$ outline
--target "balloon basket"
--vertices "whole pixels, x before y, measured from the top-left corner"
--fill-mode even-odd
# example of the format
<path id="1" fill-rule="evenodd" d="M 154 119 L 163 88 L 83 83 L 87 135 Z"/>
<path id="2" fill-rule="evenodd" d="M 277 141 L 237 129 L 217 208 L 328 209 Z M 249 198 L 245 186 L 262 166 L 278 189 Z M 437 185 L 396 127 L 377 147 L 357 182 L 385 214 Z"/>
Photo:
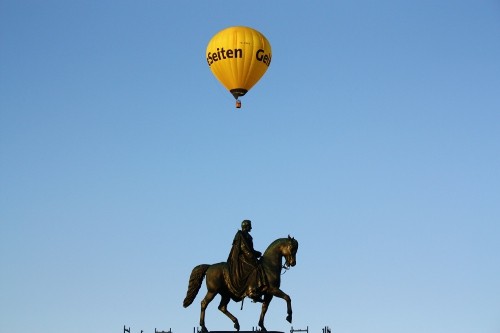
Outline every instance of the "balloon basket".
<path id="1" fill-rule="evenodd" d="M 238 98 L 236 101 L 236 108 L 239 108 L 237 109 L 241 108 L 241 102 Z"/>

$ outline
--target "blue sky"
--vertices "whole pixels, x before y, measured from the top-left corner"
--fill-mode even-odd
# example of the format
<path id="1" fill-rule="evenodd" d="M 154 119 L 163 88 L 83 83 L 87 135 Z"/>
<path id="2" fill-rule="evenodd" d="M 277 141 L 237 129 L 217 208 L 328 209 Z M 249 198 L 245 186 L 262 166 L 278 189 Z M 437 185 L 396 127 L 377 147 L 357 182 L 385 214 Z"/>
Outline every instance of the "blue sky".
<path id="1" fill-rule="evenodd" d="M 282 289 L 292 297 L 295 327 L 318 333 L 328 324 L 335 333 L 500 332 L 500 43 L 500 2 L 492 0 L 422 1 L 368 1 L 246 2 L 196 1 L 1 1 L 0 6 L 0 322 L 1 332 L 121 332 L 124 324 L 134 332 L 172 329 L 174 333 L 191 332 L 197 324 L 204 286 L 191 308 L 182 308 L 190 270 L 199 264 L 226 260 L 233 237 L 243 219 L 252 219 L 255 247 L 262 251 L 275 239 L 292 235 L 300 242 L 297 265 L 283 276 Z M 213 77 L 205 61 L 205 47 L 214 33 L 233 24 L 251 26 L 266 35 L 273 48 L 273 62 L 262 80 L 242 99 L 243 109 L 234 110 L 234 99 Z M 289 332 L 285 302 L 274 298 L 266 317 L 267 329 Z M 245 301 L 243 312 L 235 302 L 229 306 L 245 331 L 256 326 L 261 307 Z M 218 298 L 207 309 L 206 325 L 213 330 L 232 330 L 232 323 L 217 310 Z"/>

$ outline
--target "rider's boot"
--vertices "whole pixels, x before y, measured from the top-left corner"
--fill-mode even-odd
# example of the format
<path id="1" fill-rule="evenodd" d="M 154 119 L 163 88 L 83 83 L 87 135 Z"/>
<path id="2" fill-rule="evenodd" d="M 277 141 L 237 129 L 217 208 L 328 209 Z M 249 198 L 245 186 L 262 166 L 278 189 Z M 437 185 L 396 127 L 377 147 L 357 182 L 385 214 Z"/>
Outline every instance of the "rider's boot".
<path id="1" fill-rule="evenodd" d="M 261 294 L 258 293 L 256 288 L 252 286 L 249 286 L 247 290 L 247 296 L 252 299 L 253 302 L 263 302 L 262 297 L 261 299 Z"/>

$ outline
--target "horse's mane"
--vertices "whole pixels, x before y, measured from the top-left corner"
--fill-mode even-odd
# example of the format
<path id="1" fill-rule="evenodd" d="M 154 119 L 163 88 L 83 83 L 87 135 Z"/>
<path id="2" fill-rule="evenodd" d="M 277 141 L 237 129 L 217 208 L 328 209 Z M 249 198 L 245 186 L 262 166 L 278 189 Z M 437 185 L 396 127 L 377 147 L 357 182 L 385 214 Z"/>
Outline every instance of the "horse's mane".
<path id="1" fill-rule="evenodd" d="M 298 241 L 294 238 L 290 238 L 290 236 L 287 238 L 279 238 L 272 242 L 267 248 L 264 253 L 264 254 L 268 252 L 273 250 L 276 247 L 285 242 L 291 241 L 294 246 L 297 247 L 298 247 Z"/>

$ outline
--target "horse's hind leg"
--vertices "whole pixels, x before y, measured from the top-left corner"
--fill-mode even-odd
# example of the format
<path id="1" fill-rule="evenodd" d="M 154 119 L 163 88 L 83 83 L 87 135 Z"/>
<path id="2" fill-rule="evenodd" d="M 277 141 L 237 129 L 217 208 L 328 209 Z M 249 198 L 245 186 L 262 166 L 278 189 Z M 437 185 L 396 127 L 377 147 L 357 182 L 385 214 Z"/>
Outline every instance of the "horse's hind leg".
<path id="1" fill-rule="evenodd" d="M 227 310 L 227 306 L 230 301 L 230 297 L 227 295 L 221 295 L 222 297 L 220 304 L 218 308 L 221 312 L 222 312 L 233 321 L 234 325 L 234 328 L 238 331 L 240 330 L 240 326 L 238 321 L 236 317 L 234 316 Z"/>
<path id="2" fill-rule="evenodd" d="M 201 302 L 201 306 L 200 319 L 201 332 L 208 332 L 208 330 L 205 325 L 205 311 L 209 303 L 213 300 L 217 293 L 213 292 L 209 290 L 204 298 Z"/>

